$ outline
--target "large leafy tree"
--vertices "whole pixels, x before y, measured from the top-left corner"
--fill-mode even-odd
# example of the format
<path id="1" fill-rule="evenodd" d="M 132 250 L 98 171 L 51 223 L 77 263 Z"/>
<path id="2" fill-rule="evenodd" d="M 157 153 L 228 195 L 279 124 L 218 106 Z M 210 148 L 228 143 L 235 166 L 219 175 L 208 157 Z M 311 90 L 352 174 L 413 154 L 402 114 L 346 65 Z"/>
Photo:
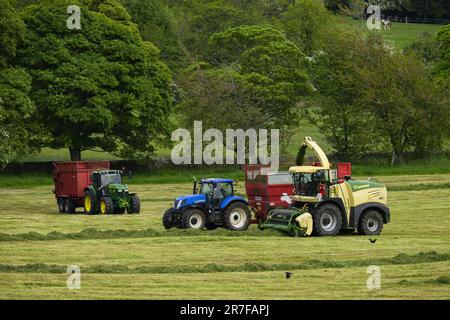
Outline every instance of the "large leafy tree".
<path id="1" fill-rule="evenodd" d="M 25 44 L 21 53 L 21 62 L 26 66 L 33 78 L 31 94 L 38 109 L 38 120 L 45 125 L 50 138 L 47 145 L 54 148 L 69 147 L 72 160 L 80 160 L 81 151 L 95 147 L 124 156 L 131 156 L 135 151 L 152 152 L 159 137 L 167 131 L 167 120 L 171 105 L 171 77 L 168 69 L 158 58 L 159 51 L 152 43 L 143 41 L 136 25 L 130 21 L 130 15 L 117 0 L 47 0 L 24 7 L 23 17 L 28 29 L 25 39 Z M 68 17 L 67 9 L 71 4 L 81 7 L 81 29 L 68 29 L 66 21 Z"/>
<path id="2" fill-rule="evenodd" d="M 181 111 L 185 116 L 186 121 L 192 124 L 192 120 L 202 120 L 209 126 L 221 129 L 230 128 L 277 128 L 282 129 L 282 140 L 287 127 L 297 126 L 294 118 L 296 105 L 311 89 L 305 70 L 305 57 L 301 50 L 292 42 L 288 40 L 284 33 L 273 28 L 257 26 L 244 26 L 228 29 L 211 37 L 209 43 L 211 50 L 208 63 L 200 63 L 193 66 L 180 77 L 180 82 L 186 93 L 185 98 L 181 105 Z"/>
<path id="3" fill-rule="evenodd" d="M 15 2 L 11 0 L 0 0 L 0 110 L 0 167 L 6 165 L 12 158 L 25 153 L 29 150 L 30 138 L 31 118 L 35 107 L 28 96 L 31 86 L 31 78 L 25 70 L 16 66 L 15 61 L 18 46 L 22 41 L 25 30 L 25 26 L 15 9 Z"/>

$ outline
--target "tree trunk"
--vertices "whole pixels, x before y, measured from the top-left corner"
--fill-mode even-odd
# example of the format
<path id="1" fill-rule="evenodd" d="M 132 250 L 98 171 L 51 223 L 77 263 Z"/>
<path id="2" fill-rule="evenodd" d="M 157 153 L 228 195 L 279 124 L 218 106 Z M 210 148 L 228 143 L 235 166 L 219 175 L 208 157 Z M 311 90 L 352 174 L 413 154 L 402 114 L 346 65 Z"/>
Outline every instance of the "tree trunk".
<path id="1" fill-rule="evenodd" d="M 81 161 L 81 149 L 79 148 L 69 148 L 71 161 Z"/>

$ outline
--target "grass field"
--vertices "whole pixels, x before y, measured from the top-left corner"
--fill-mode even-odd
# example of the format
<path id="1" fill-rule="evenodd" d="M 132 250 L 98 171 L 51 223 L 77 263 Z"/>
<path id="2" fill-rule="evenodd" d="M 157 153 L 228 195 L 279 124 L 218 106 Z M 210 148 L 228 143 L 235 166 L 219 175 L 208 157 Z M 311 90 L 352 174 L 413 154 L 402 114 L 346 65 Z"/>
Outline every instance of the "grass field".
<path id="1" fill-rule="evenodd" d="M 87 216 L 80 213 L 72 215 L 58 214 L 50 186 L 7 188 L 0 188 L 0 253 L 0 299 L 30 298 L 45 299 L 119 298 L 168 299 L 403 299 L 450 299 L 450 174 L 381 176 L 379 180 L 388 186 L 392 223 L 386 226 L 376 244 L 371 244 L 365 236 L 352 235 L 329 238 L 290 238 L 274 232 L 260 232 L 254 225 L 247 232 L 235 233 L 220 229 L 213 231 L 164 230 L 160 222 L 163 211 L 170 206 L 176 195 L 190 193 L 190 183 L 171 183 L 133 184 L 132 188 L 139 193 L 142 200 L 142 214 L 136 215 Z M 70 265 L 78 265 L 81 269 L 81 290 L 67 290 L 65 269 Z M 378 290 L 368 290 L 366 286 L 368 265 L 377 265 L 381 267 L 382 287 Z M 284 271 L 295 272 L 290 281 L 284 278 Z M 242 185 L 237 189 L 241 195 L 245 191 Z"/>
<path id="2" fill-rule="evenodd" d="M 374 30 L 370 32 L 378 32 L 382 34 L 385 40 L 395 47 L 399 48 L 403 48 L 418 40 L 423 33 L 427 33 L 432 35 L 436 34 L 443 25 L 435 24 L 409 23 L 399 23 L 393 22 L 390 30 Z M 349 18 L 342 18 L 341 20 L 345 23 L 356 28 L 364 32 L 369 32 L 367 26 L 367 22 L 364 20 L 357 20 Z"/>

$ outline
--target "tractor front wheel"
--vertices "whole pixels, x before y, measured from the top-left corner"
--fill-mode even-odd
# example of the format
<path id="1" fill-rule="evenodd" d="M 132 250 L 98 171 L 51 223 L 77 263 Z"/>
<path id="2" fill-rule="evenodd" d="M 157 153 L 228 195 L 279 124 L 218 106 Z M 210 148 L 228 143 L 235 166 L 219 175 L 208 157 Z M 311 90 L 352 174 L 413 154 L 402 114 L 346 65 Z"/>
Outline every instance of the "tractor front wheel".
<path id="1" fill-rule="evenodd" d="M 169 229 L 175 226 L 173 213 L 176 210 L 173 208 L 169 208 L 164 214 L 162 218 L 162 222 L 165 229 Z"/>
<path id="2" fill-rule="evenodd" d="M 183 214 L 181 218 L 181 228 L 201 229 L 205 227 L 206 221 L 206 217 L 203 211 L 199 209 L 187 209 Z"/>
<path id="3" fill-rule="evenodd" d="M 114 212 L 113 202 L 111 198 L 109 197 L 102 197 L 100 200 L 100 213 L 103 214 L 110 214 Z"/>
<path id="4" fill-rule="evenodd" d="M 95 199 L 92 193 L 87 191 L 84 194 L 84 213 L 90 215 L 98 213 L 95 207 Z"/>
<path id="5" fill-rule="evenodd" d="M 341 213 L 338 207 L 332 204 L 327 203 L 320 206 L 314 211 L 313 216 L 313 234 L 320 236 L 336 236 L 339 232 L 342 226 L 342 218 Z"/>
<path id="6" fill-rule="evenodd" d="M 139 214 L 140 212 L 140 200 L 137 195 L 132 195 L 130 201 L 130 205 L 127 209 L 127 213 L 130 214 Z"/>
<path id="7" fill-rule="evenodd" d="M 246 230 L 250 226 L 251 220 L 251 216 L 250 211 L 247 205 L 241 202 L 237 202 L 232 204 L 225 210 L 224 223 L 226 228 L 233 231 L 241 231 Z"/>
<path id="8" fill-rule="evenodd" d="M 358 233 L 362 235 L 379 235 L 381 232 L 383 228 L 384 222 L 383 224 L 383 219 L 381 215 L 378 211 L 374 210 L 369 210 L 365 212 L 364 212 L 361 217 L 358 226 Z"/>

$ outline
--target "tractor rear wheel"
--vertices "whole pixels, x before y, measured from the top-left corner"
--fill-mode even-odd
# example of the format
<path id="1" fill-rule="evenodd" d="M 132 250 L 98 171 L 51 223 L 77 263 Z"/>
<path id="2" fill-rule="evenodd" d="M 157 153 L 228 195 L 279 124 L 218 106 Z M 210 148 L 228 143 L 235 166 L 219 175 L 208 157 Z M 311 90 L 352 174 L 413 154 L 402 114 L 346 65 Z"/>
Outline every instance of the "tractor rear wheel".
<path id="1" fill-rule="evenodd" d="M 224 220 L 224 224 L 227 229 L 234 231 L 242 231 L 248 229 L 251 223 L 251 216 L 250 211 L 247 205 L 241 202 L 235 202 L 228 206 L 225 211 Z"/>
<path id="2" fill-rule="evenodd" d="M 66 198 L 64 202 L 65 204 L 65 212 L 70 214 L 75 213 L 76 209 L 76 208 L 75 204 L 73 200 L 69 198 Z"/>
<path id="3" fill-rule="evenodd" d="M 90 215 L 98 213 L 95 207 L 95 199 L 92 193 L 88 191 L 87 190 L 84 194 L 84 213 L 86 214 L 90 214 Z"/>
<path id="4" fill-rule="evenodd" d="M 59 213 L 65 213 L 65 202 L 64 198 L 57 198 L 57 204 Z"/>
<path id="5" fill-rule="evenodd" d="M 378 211 L 374 210 L 366 210 L 362 215 L 359 221 L 358 228 L 358 233 L 362 235 L 378 235 L 380 234 L 382 230 L 384 225 L 382 216 L 381 215 Z"/>
<path id="6" fill-rule="evenodd" d="M 100 213 L 103 214 L 110 214 L 114 212 L 113 202 L 111 198 L 109 197 L 102 197 L 100 200 Z"/>
<path id="7" fill-rule="evenodd" d="M 181 228 L 201 229 L 205 227 L 206 221 L 206 217 L 203 211 L 199 209 L 187 209 L 187 210 L 183 212 L 181 219 Z"/>
<path id="8" fill-rule="evenodd" d="M 163 215 L 162 219 L 163 227 L 164 225 L 165 229 L 169 229 L 175 226 L 173 219 L 174 218 L 172 214 L 175 210 L 174 208 L 169 208 Z"/>
<path id="9" fill-rule="evenodd" d="M 130 201 L 130 205 L 127 209 L 127 213 L 130 214 L 139 214 L 140 212 L 140 200 L 137 195 L 132 195 Z"/>
<path id="10" fill-rule="evenodd" d="M 339 232 L 342 226 L 342 216 L 340 211 L 338 207 L 330 203 L 326 203 L 318 207 L 313 213 L 313 233 L 318 236 L 336 236 Z"/>

